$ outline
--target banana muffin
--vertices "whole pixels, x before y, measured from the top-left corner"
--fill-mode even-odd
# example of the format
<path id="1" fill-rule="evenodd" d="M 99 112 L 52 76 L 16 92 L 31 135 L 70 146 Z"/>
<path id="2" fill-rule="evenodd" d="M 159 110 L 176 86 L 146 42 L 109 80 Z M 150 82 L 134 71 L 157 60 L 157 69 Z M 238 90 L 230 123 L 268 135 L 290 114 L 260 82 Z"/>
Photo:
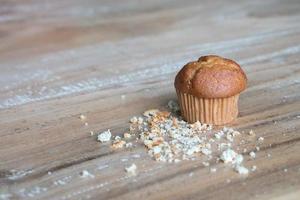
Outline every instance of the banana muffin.
<path id="1" fill-rule="evenodd" d="M 213 55 L 199 57 L 198 61 L 189 62 L 182 68 L 176 76 L 174 83 L 179 101 L 182 117 L 190 123 L 199 122 L 217 125 L 222 125 L 233 121 L 238 115 L 238 102 L 239 94 L 246 88 L 247 82 L 247 78 L 243 70 L 237 63 L 232 60 Z"/>

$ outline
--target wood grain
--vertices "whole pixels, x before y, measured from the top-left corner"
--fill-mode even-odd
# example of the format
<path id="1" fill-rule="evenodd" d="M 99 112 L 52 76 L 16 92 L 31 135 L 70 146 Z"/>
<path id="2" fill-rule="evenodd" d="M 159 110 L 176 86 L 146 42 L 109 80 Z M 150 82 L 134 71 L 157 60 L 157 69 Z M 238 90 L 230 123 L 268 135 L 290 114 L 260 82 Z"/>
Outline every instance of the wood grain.
<path id="1" fill-rule="evenodd" d="M 140 1 L 76 0 L 30 1 L 0 0 L 0 7 L 0 189 L 0 199 L 186 199 L 299 199 L 300 193 L 300 58 L 300 4 L 299 0 L 239 1 L 198 1 L 194 0 Z M 248 89 L 240 96 L 240 118 L 230 126 L 246 132 L 252 129 L 265 139 L 254 161 L 247 154 L 256 147 L 252 141 L 245 144 L 245 166 L 257 165 L 258 170 L 247 177 L 242 177 L 223 164 L 214 164 L 218 172 L 210 174 L 209 169 L 203 166 L 201 156 L 195 160 L 171 164 L 155 162 L 148 156 L 143 146 L 138 144 L 131 150 L 114 151 L 107 145 L 102 145 L 89 135 L 90 131 L 98 132 L 110 128 L 114 136 L 123 133 L 128 127 L 128 119 L 150 108 L 164 108 L 169 99 L 176 99 L 173 83 L 175 74 L 182 65 L 205 54 L 217 54 L 234 59 L 241 64 L 249 79 Z M 123 168 L 134 162 L 138 167 L 138 176 L 128 177 Z M 79 174 L 83 169 L 95 174 L 94 178 L 81 178 Z M 81 113 L 87 116 L 88 127 L 78 118 Z"/>

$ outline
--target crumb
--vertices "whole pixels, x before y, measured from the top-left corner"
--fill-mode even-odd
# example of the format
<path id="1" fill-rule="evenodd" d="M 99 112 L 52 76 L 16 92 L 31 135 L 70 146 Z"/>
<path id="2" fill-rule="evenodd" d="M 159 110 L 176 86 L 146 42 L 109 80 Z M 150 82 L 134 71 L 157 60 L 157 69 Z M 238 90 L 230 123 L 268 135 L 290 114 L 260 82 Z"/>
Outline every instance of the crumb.
<path id="1" fill-rule="evenodd" d="M 127 139 L 131 138 L 131 135 L 129 133 L 125 133 L 124 132 L 123 137 Z"/>
<path id="2" fill-rule="evenodd" d="M 114 140 L 121 140 L 121 137 L 117 135 L 118 136 L 115 136 Z"/>
<path id="3" fill-rule="evenodd" d="M 226 182 L 229 183 L 232 181 L 229 179 L 227 179 Z"/>
<path id="4" fill-rule="evenodd" d="M 246 147 L 245 149 L 244 147 L 243 152 L 246 153 L 247 151 Z"/>
<path id="5" fill-rule="evenodd" d="M 215 168 L 211 168 L 210 171 L 212 173 L 214 173 L 218 170 Z"/>
<path id="6" fill-rule="evenodd" d="M 202 164 L 206 167 L 207 167 L 211 164 L 208 162 L 202 162 Z"/>
<path id="7" fill-rule="evenodd" d="M 50 171 L 49 170 L 47 174 L 50 175 L 53 173 Z"/>
<path id="8" fill-rule="evenodd" d="M 80 172 L 80 177 L 83 178 L 94 178 L 95 176 L 88 171 L 86 170 L 84 170 Z"/>
<path id="9" fill-rule="evenodd" d="M 86 126 L 88 126 L 88 123 L 86 122 L 83 124 Z"/>
<path id="10" fill-rule="evenodd" d="M 287 172 L 289 170 L 286 168 L 285 167 L 284 172 Z"/>
<path id="11" fill-rule="evenodd" d="M 191 177 L 195 174 L 192 172 L 191 172 L 189 173 L 189 177 Z"/>
<path id="12" fill-rule="evenodd" d="M 234 168 L 235 170 L 236 171 L 240 174 L 245 175 L 247 175 L 249 172 L 249 170 L 243 166 L 239 165 L 238 165 Z"/>
<path id="13" fill-rule="evenodd" d="M 111 137 L 111 133 L 109 128 L 108 130 L 101 133 L 97 136 L 97 140 L 103 143 L 103 142 L 107 142 L 110 141 Z"/>
<path id="14" fill-rule="evenodd" d="M 116 149 L 123 148 L 123 146 L 124 146 L 126 142 L 122 140 L 115 140 L 112 145 L 113 148 Z"/>
<path id="15" fill-rule="evenodd" d="M 254 159 L 256 156 L 255 152 L 251 151 L 249 154 L 252 159 Z"/>
<path id="16" fill-rule="evenodd" d="M 126 95 L 121 95 L 121 99 L 124 100 L 126 97 Z"/>
<path id="17" fill-rule="evenodd" d="M 259 137 L 258 140 L 259 141 L 261 142 L 264 141 L 264 137 Z"/>
<path id="18" fill-rule="evenodd" d="M 86 118 L 86 116 L 82 114 L 81 113 L 79 117 L 81 120 L 85 120 Z"/>
<path id="19" fill-rule="evenodd" d="M 138 122 L 138 118 L 135 116 L 131 118 L 130 121 L 132 123 L 137 123 Z"/>
<path id="20" fill-rule="evenodd" d="M 252 172 L 256 171 L 257 168 L 254 164 L 251 169 Z"/>
<path id="21" fill-rule="evenodd" d="M 260 151 L 260 147 L 256 146 L 255 149 L 256 147 L 256 151 Z"/>
<path id="22" fill-rule="evenodd" d="M 223 151 L 221 155 L 220 159 L 225 163 L 235 162 L 235 160 L 238 154 L 234 151 L 230 149 L 226 149 L 228 150 Z"/>
<path id="23" fill-rule="evenodd" d="M 182 161 L 178 159 L 174 159 L 174 163 L 178 163 Z"/>
<path id="24" fill-rule="evenodd" d="M 126 148 L 130 148 L 134 145 L 130 142 L 128 143 L 126 143 L 125 146 Z"/>
<path id="25" fill-rule="evenodd" d="M 205 155 L 210 155 L 212 153 L 211 150 L 207 149 L 208 148 L 204 148 L 200 151 Z"/>
<path id="26" fill-rule="evenodd" d="M 128 167 L 125 167 L 125 171 L 129 174 L 132 175 L 136 175 L 137 166 L 133 163 L 134 164 L 130 164 L 132 165 Z"/>
<path id="27" fill-rule="evenodd" d="M 271 156 L 271 154 L 268 153 L 267 156 L 269 159 Z"/>
<path id="28" fill-rule="evenodd" d="M 94 134 L 94 132 L 92 131 L 90 131 L 90 135 L 93 136 Z"/>
<path id="29" fill-rule="evenodd" d="M 144 120 L 143 119 L 142 117 L 138 117 L 138 121 L 137 122 L 138 124 L 142 124 Z"/>
<path id="30" fill-rule="evenodd" d="M 154 116 L 160 111 L 157 109 L 151 109 L 146 111 L 142 114 L 146 117 L 149 117 Z"/>
<path id="31" fill-rule="evenodd" d="M 254 136 L 255 134 L 253 130 L 251 129 L 249 132 L 250 137 L 251 136 Z"/>

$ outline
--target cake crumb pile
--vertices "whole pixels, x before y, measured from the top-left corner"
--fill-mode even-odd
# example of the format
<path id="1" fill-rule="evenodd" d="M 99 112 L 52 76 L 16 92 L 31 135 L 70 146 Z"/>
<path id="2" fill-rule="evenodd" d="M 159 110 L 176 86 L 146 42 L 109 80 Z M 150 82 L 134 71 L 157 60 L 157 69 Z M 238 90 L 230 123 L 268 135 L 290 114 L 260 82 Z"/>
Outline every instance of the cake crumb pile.
<path id="1" fill-rule="evenodd" d="M 127 142 L 130 140 L 135 139 L 143 144 L 147 150 L 149 156 L 151 156 L 154 160 L 164 162 L 177 163 L 183 160 L 195 160 L 196 156 L 200 155 L 204 158 L 203 165 L 209 167 L 211 159 L 217 162 L 221 161 L 232 167 L 233 170 L 241 174 L 248 174 L 249 170 L 243 166 L 244 157 L 233 149 L 238 145 L 234 138 L 241 136 L 241 132 L 228 127 L 217 127 L 215 128 L 211 125 L 198 122 L 190 124 L 183 120 L 181 118 L 178 114 L 179 108 L 175 101 L 169 101 L 168 106 L 171 111 L 162 111 L 157 109 L 153 109 L 145 111 L 142 116 L 134 116 L 129 121 L 130 125 L 129 130 L 122 135 L 122 137 L 116 136 L 113 140 L 111 145 L 113 149 L 119 149 L 125 147 L 132 147 L 132 142 Z M 98 140 L 101 142 L 108 142 L 112 136 L 109 130 L 108 130 L 98 134 Z M 255 152 L 250 152 L 251 159 L 255 159 Z M 254 132 L 251 130 L 248 135 L 255 136 Z M 211 168 L 211 172 L 216 172 L 215 168 Z M 259 137 L 258 141 L 262 142 L 264 140 Z M 241 144 L 246 142 L 243 140 L 239 140 Z M 255 165 L 251 171 L 255 171 L 256 167 Z M 248 150 L 244 149 L 244 153 Z"/>

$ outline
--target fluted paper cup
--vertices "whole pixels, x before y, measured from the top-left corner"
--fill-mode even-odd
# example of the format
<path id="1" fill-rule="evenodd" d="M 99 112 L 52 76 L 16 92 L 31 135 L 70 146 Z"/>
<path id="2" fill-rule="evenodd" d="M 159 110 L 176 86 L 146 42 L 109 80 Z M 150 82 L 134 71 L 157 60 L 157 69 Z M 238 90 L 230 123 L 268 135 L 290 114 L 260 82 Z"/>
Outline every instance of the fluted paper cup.
<path id="1" fill-rule="evenodd" d="M 193 123 L 197 121 L 204 123 L 218 125 L 223 125 L 233 121 L 233 120 L 237 118 L 238 112 L 238 104 L 239 94 L 231 97 L 225 98 L 199 98 L 187 93 L 182 93 L 177 90 L 177 94 L 181 110 L 181 114 L 184 119 L 190 123 Z"/>

